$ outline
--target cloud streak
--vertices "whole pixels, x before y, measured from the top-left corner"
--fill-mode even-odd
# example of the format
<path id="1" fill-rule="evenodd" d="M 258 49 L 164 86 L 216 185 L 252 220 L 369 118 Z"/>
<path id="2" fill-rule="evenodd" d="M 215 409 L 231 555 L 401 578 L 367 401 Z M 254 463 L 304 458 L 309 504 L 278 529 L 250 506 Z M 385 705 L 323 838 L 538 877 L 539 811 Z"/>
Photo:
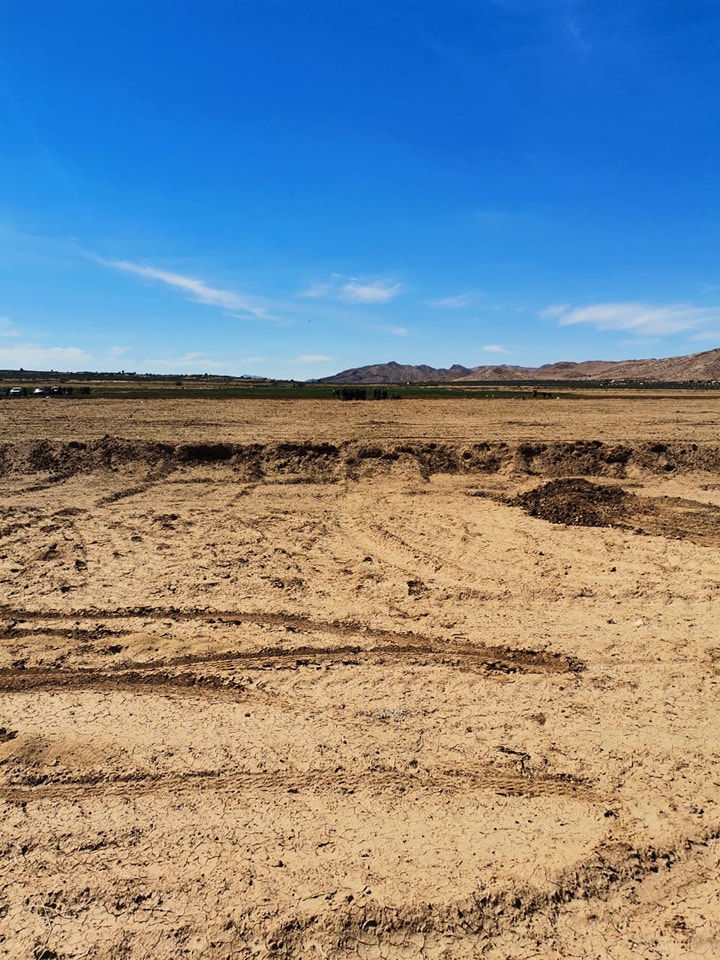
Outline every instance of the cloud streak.
<path id="1" fill-rule="evenodd" d="M 447 309 L 451 310 L 460 309 L 473 305 L 480 299 L 482 295 L 476 292 L 469 291 L 453 296 L 446 297 L 428 301 L 428 306 L 438 309 Z"/>
<path id="2" fill-rule="evenodd" d="M 8 368 L 41 369 L 59 369 L 63 371 L 76 371 L 83 368 L 89 370 L 88 364 L 94 363 L 92 355 L 79 347 L 44 346 L 36 343 L 17 343 L 10 347 L 0 348 L 0 366 Z"/>
<path id="3" fill-rule="evenodd" d="M 607 302 L 578 307 L 562 304 L 551 305 L 540 313 L 543 318 L 556 320 L 559 326 L 569 326 L 583 324 L 591 326 L 600 331 L 633 331 L 641 335 L 658 336 L 670 335 L 700 328 L 707 324 L 720 322 L 720 307 L 699 307 L 689 303 L 661 305 L 638 302 Z"/>
<path id="4" fill-rule="evenodd" d="M 232 313 L 248 315 L 258 319 L 270 319 L 262 301 L 257 298 L 246 295 L 233 290 L 214 287 L 201 280 L 181 274 L 126 260 L 108 260 L 97 258 L 97 262 L 107 267 L 134 275 L 146 280 L 158 282 L 182 292 L 190 301 L 220 308 Z"/>
<path id="5" fill-rule="evenodd" d="M 20 331 L 12 325 L 9 317 L 4 316 L 0 316 L 0 337 L 16 337 L 20 335 Z"/>
<path id="6" fill-rule="evenodd" d="M 297 295 L 302 298 L 334 300 L 354 304 L 382 304 L 389 303 L 399 295 L 402 290 L 402 283 L 388 278 L 364 281 L 356 277 L 348 277 L 334 273 L 329 281 L 312 285 Z"/>
<path id="7" fill-rule="evenodd" d="M 228 360 L 216 360 L 209 358 L 206 354 L 196 351 L 190 351 L 180 356 L 168 357 L 145 358 L 143 362 L 150 369 L 168 369 L 175 373 L 193 373 L 206 372 L 210 370 L 225 371 L 231 366 Z"/>
<path id="8" fill-rule="evenodd" d="M 689 340 L 698 341 L 707 341 L 711 342 L 714 341 L 720 346 L 720 329 L 713 329 L 700 332 L 691 336 Z"/>

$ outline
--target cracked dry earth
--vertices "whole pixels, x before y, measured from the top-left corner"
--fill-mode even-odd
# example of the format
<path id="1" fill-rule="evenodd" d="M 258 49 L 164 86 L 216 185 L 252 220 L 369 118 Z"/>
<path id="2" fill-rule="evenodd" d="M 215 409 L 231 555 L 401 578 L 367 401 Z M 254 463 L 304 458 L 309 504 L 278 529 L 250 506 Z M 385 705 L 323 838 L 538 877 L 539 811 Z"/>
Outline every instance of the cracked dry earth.
<path id="1" fill-rule="evenodd" d="M 390 404 L 223 402 L 201 404 L 62 401 L 5 404 L 0 465 L 0 956 L 15 958 L 528 958 L 691 958 L 720 956 L 720 665 L 720 445 L 720 399 L 621 399 L 598 412 L 599 401 L 541 403 L 425 401 Z"/>

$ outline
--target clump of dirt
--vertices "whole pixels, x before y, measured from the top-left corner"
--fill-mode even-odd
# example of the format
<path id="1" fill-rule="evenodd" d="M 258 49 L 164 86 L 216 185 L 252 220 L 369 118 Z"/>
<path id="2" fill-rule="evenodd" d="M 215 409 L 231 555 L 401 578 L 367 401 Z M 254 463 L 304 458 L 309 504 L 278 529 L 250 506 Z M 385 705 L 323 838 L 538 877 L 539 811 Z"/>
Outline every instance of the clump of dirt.
<path id="1" fill-rule="evenodd" d="M 231 460 L 235 453 L 235 448 L 233 444 L 225 443 L 197 443 L 193 444 L 179 444 L 174 451 L 175 458 L 181 462 L 200 463 L 217 463 Z"/>
<path id="2" fill-rule="evenodd" d="M 594 527 L 624 525 L 633 512 L 636 497 L 617 486 L 594 484 L 582 478 L 563 478 L 550 481 L 511 499 L 509 504 L 522 507 L 528 515 L 559 524 Z"/>

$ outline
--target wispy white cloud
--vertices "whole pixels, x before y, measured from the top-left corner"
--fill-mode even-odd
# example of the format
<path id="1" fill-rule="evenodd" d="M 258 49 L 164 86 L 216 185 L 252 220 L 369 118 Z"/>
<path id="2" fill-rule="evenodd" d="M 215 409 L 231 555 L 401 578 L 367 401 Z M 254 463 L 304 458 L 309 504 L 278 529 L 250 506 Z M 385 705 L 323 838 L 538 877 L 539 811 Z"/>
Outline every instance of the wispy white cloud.
<path id="1" fill-rule="evenodd" d="M 571 307 L 567 305 L 552 305 L 542 311 L 541 316 L 557 320 L 560 326 L 586 324 L 600 331 L 620 330 L 633 331 L 641 335 L 658 336 L 669 335 L 699 328 L 706 324 L 720 322 L 720 307 L 699 307 L 689 303 L 661 305 L 638 302 L 608 302 L 579 307 Z"/>
<path id="2" fill-rule="evenodd" d="M 661 342 L 660 338 L 651 336 L 645 337 L 639 336 L 641 337 L 633 337 L 622 339 L 618 341 L 618 346 L 622 348 L 631 350 L 638 349 L 644 349 L 660 342 Z"/>
<path id="3" fill-rule="evenodd" d="M 330 362 L 333 358 L 330 356 L 322 354 L 301 354 L 296 358 L 296 362 L 306 362 L 310 363 L 323 362 Z"/>
<path id="4" fill-rule="evenodd" d="M 169 356 L 149 358 L 145 358 L 142 362 L 148 370 L 155 370 L 166 369 L 178 373 L 191 372 L 226 371 L 231 366 L 230 361 L 213 359 L 202 352 L 190 351 L 178 356 Z"/>
<path id="5" fill-rule="evenodd" d="M 20 331 L 12 325 L 10 318 L 6 316 L 0 316 L 0 336 L 7 337 L 16 337 L 20 335 Z"/>
<path id="6" fill-rule="evenodd" d="M 19 368 L 30 369 L 76 371 L 82 369 L 89 369 L 93 361 L 92 355 L 83 349 L 76 347 L 48 346 L 35 343 L 17 343 L 10 347 L 0 348 L 0 367 L 14 369 Z"/>
<path id="7" fill-rule="evenodd" d="M 381 280 L 365 283 L 354 280 L 350 280 L 343 288 L 344 299 L 352 303 L 388 303 L 401 293 L 402 285 L 398 282 L 387 280 Z"/>
<path id="8" fill-rule="evenodd" d="M 693 341 L 699 341 L 714 342 L 720 347 L 720 329 L 716 328 L 714 329 L 708 330 L 697 333 L 690 336 L 689 339 Z"/>
<path id="9" fill-rule="evenodd" d="M 567 31 L 575 48 L 582 52 L 588 52 L 590 48 L 589 44 L 581 27 L 578 15 L 576 0 L 565 0 L 565 13 L 564 24 Z"/>
<path id="10" fill-rule="evenodd" d="M 470 306 L 476 303 L 482 298 L 483 294 L 476 291 L 469 291 L 454 296 L 450 296 L 428 301 L 428 306 L 439 309 L 450 309 L 448 310 L 461 309 Z"/>
<path id="11" fill-rule="evenodd" d="M 492 344 L 483 346 L 482 349 L 484 352 L 498 354 L 506 354 L 510 352 L 507 349 L 500 345 Z"/>
<path id="12" fill-rule="evenodd" d="M 400 325 L 374 324 L 368 324 L 363 327 L 364 333 L 388 335 L 399 337 L 410 337 L 413 332 L 412 328 L 407 327 Z"/>
<path id="13" fill-rule="evenodd" d="M 587 45 L 584 40 L 579 26 L 577 20 L 572 16 L 567 18 L 566 23 L 567 30 L 577 47 L 584 50 L 587 49 Z"/>
<path id="14" fill-rule="evenodd" d="M 554 304 L 550 305 L 540 312 L 540 316 L 545 319 L 556 319 L 571 309 L 569 304 Z"/>
<path id="15" fill-rule="evenodd" d="M 148 281 L 156 281 L 179 290 L 190 300 L 194 302 L 221 308 L 232 313 L 249 315 L 259 319 L 270 319 L 264 302 L 259 298 L 247 295 L 233 290 L 214 287 L 201 280 L 181 274 L 126 260 L 110 260 L 95 258 L 97 262 L 107 267 L 132 274 Z"/>
<path id="16" fill-rule="evenodd" d="M 577 0 L 553 0 L 547 3 L 528 4 L 526 0 L 489 0 L 490 4 L 506 15 L 525 16 L 530 12 L 535 15 L 540 15 L 547 18 L 548 22 L 556 28 L 566 31 L 573 46 L 582 52 L 587 52 L 590 48 L 578 18 L 578 5 Z"/>
<path id="17" fill-rule="evenodd" d="M 340 274 L 332 274 L 330 281 L 314 284 L 297 294 L 300 298 L 327 299 L 356 304 L 382 304 L 389 303 L 399 295 L 402 290 L 402 284 L 396 280 L 385 278 L 370 280 L 362 280 L 356 277 L 347 277 Z"/>
<path id="18" fill-rule="evenodd" d="M 324 299 L 329 297 L 334 289 L 334 285 L 330 282 L 314 283 L 304 290 L 299 292 L 297 296 L 301 298 L 314 299 Z"/>

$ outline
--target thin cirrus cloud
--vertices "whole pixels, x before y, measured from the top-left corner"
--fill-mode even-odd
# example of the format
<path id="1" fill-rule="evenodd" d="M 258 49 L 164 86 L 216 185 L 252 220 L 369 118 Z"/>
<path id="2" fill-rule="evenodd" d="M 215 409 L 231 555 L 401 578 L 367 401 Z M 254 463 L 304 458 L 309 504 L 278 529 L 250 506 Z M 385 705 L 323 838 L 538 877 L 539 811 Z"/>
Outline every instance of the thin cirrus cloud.
<path id="1" fill-rule="evenodd" d="M 510 352 L 504 347 L 500 345 L 494 344 L 482 346 L 482 349 L 484 352 L 496 354 L 506 354 Z"/>
<path id="2" fill-rule="evenodd" d="M 249 315 L 258 319 L 270 319 L 265 306 L 259 299 L 232 290 L 213 287 L 201 280 L 177 273 L 126 260 L 108 260 L 96 258 L 99 263 L 107 267 L 132 274 L 146 280 L 159 282 L 180 291 L 191 301 L 220 308 L 233 313 Z"/>
<path id="3" fill-rule="evenodd" d="M 704 341 L 720 343 L 720 329 L 714 328 L 715 329 L 706 330 L 692 335 L 689 339 L 693 341 Z"/>
<path id="4" fill-rule="evenodd" d="M 368 332 L 399 337 L 407 337 L 412 335 L 412 329 L 408 327 L 399 325 L 369 325 L 364 328 Z"/>
<path id="5" fill-rule="evenodd" d="M 173 357 L 169 356 L 156 358 L 145 358 L 143 362 L 150 368 L 167 368 L 176 372 L 206 370 L 224 370 L 228 368 L 228 360 L 214 360 L 201 352 L 191 351 L 179 356 Z"/>
<path id="6" fill-rule="evenodd" d="M 12 325 L 10 318 L 6 316 L 0 316 L 0 337 L 16 337 L 20 335 L 20 331 Z"/>
<path id="7" fill-rule="evenodd" d="M 91 354 L 81 348 L 75 347 L 47 346 L 35 343 L 15 343 L 10 347 L 0 348 L 0 365 L 10 368 L 77 370 L 84 364 L 90 364 L 95 362 Z"/>
<path id="8" fill-rule="evenodd" d="M 451 310 L 460 309 L 471 306 L 481 299 L 481 294 L 477 292 L 469 291 L 454 296 L 450 296 L 428 301 L 428 306 L 438 309 L 447 309 Z"/>
<path id="9" fill-rule="evenodd" d="M 333 357 L 322 354 L 308 354 L 300 354 L 296 359 L 296 362 L 306 362 L 310 363 L 323 362 L 330 362 Z"/>
<path id="10" fill-rule="evenodd" d="M 657 336 L 670 335 L 700 328 L 707 324 L 720 322 L 720 307 L 698 307 L 689 303 L 659 305 L 640 302 L 605 302 L 577 308 L 567 304 L 554 304 L 542 311 L 541 316 L 546 319 L 555 319 L 560 326 L 586 324 L 600 331 L 632 331 L 642 335 Z"/>
<path id="11" fill-rule="evenodd" d="M 389 303 L 399 295 L 402 290 L 402 284 L 397 281 L 390 279 L 362 280 L 356 277 L 347 277 L 340 274 L 332 274 L 330 281 L 312 285 L 298 294 L 301 298 L 334 300 L 354 304 L 382 304 Z"/>

